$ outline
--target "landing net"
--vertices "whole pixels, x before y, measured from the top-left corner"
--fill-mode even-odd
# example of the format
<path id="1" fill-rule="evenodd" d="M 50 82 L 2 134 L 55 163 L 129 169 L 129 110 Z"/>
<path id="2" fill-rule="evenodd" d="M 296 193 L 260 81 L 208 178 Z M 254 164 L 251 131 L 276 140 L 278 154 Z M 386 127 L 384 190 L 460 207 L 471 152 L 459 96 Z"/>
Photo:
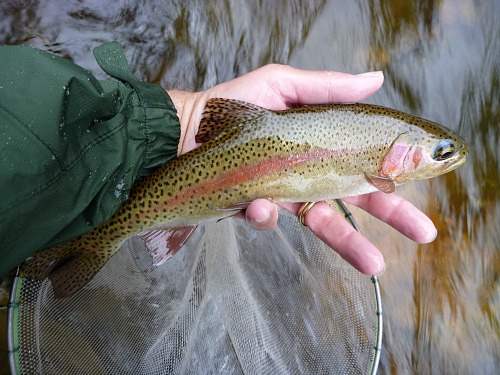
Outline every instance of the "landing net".
<path id="1" fill-rule="evenodd" d="M 254 231 L 241 219 L 228 219 L 199 228 L 183 249 L 161 266 L 152 268 L 150 258 L 139 239 L 131 239 L 79 293 L 67 300 L 54 300 L 50 280 L 36 281 L 16 277 L 9 306 L 9 338 L 11 370 L 14 374 L 351 374 L 375 374 L 378 366 L 382 331 L 382 319 L 378 279 L 360 274 L 297 222 L 297 217 L 282 212 L 276 230 L 265 232 Z"/>

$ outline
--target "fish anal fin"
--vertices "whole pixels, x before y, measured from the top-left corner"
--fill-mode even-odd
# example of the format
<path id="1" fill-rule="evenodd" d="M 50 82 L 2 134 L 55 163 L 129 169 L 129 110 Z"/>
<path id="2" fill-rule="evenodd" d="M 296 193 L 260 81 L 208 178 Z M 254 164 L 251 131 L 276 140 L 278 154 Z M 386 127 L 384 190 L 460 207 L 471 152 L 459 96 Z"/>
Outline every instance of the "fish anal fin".
<path id="1" fill-rule="evenodd" d="M 203 143 L 216 138 L 219 135 L 226 130 L 250 120 L 254 119 L 266 113 L 267 110 L 256 105 L 242 101 L 232 99 L 220 98 L 212 98 L 207 101 L 205 107 L 200 124 L 198 132 L 195 138 L 197 143 Z"/>
<path id="2" fill-rule="evenodd" d="M 395 186 L 394 182 L 391 178 L 383 177 L 372 175 L 365 174 L 365 179 L 379 190 L 385 193 L 391 193 L 395 191 Z"/>
<path id="3" fill-rule="evenodd" d="M 186 226 L 184 227 L 173 227 L 157 229 L 147 230 L 140 233 L 138 235 L 144 242 L 149 253 L 153 259 L 153 265 L 156 266 L 160 265 L 173 256 L 185 243 L 194 232 L 198 226 Z"/>

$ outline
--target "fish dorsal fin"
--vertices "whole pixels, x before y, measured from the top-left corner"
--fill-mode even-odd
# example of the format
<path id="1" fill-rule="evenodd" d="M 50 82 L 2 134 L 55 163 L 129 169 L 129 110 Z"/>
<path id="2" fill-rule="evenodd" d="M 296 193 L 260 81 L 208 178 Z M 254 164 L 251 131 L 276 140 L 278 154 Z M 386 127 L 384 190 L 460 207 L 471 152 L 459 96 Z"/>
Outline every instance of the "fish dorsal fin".
<path id="1" fill-rule="evenodd" d="M 138 235 L 144 242 L 149 253 L 153 259 L 153 265 L 156 266 L 160 265 L 173 256 L 184 244 L 194 232 L 197 226 L 186 226 L 184 227 L 171 227 L 144 231 L 138 234 Z"/>
<path id="2" fill-rule="evenodd" d="M 216 138 L 220 134 L 226 130 L 242 124 L 265 114 L 267 110 L 256 105 L 242 101 L 232 99 L 220 98 L 212 98 L 207 101 L 200 124 L 198 132 L 195 138 L 197 143 L 203 143 Z"/>
<path id="3" fill-rule="evenodd" d="M 391 193 L 395 191 L 395 186 L 394 182 L 391 178 L 383 177 L 372 175 L 365 174 L 365 179 L 379 190 L 386 193 Z"/>

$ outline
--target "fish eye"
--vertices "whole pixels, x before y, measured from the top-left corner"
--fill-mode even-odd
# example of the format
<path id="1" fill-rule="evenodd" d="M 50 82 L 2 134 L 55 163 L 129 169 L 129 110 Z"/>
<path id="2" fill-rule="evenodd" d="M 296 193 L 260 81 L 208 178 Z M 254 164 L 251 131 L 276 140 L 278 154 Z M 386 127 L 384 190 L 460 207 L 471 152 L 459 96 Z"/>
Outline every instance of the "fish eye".
<path id="1" fill-rule="evenodd" d="M 449 158 L 455 154 L 456 150 L 454 143 L 450 140 L 443 140 L 438 143 L 434 151 L 433 158 L 433 159 L 437 161 L 443 161 Z"/>

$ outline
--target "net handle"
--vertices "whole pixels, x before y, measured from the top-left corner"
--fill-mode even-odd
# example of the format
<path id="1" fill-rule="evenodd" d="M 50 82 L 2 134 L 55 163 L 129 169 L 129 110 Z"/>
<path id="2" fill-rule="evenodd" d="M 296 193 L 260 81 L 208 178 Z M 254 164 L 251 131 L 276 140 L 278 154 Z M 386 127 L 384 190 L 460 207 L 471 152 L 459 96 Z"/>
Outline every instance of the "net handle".
<path id="1" fill-rule="evenodd" d="M 17 271 L 12 283 L 8 306 L 7 344 L 10 370 L 12 375 L 16 375 L 20 373 L 19 344 L 18 323 L 20 300 L 21 288 L 23 279 L 19 276 Z"/>
<path id="2" fill-rule="evenodd" d="M 372 274 L 371 279 L 375 290 L 376 298 L 377 331 L 376 343 L 373 349 L 373 355 L 371 367 L 370 371 L 370 375 L 376 375 L 379 366 L 382 347 L 383 323 L 383 314 L 381 297 L 379 281 L 377 276 L 373 275 Z M 352 214 L 345 205 L 340 199 L 335 199 L 337 204 L 343 212 L 346 220 L 348 220 L 357 232 L 362 233 L 354 218 Z"/>

